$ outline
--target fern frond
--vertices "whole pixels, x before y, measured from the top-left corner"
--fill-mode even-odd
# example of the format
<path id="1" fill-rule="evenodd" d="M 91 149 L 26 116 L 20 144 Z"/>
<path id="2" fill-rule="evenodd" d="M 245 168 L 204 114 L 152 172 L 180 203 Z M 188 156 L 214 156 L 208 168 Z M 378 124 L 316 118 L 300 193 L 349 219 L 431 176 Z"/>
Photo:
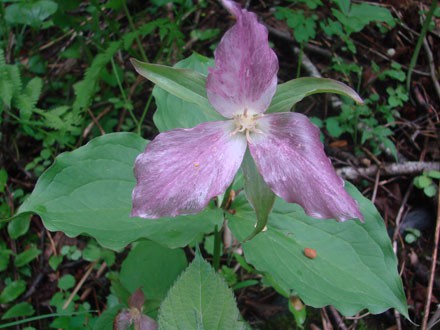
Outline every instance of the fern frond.
<path id="1" fill-rule="evenodd" d="M 83 80 L 74 85 L 74 89 L 76 97 L 73 106 L 73 112 L 76 114 L 80 114 L 88 108 L 92 102 L 95 91 L 99 78 L 101 71 L 111 60 L 116 53 L 121 47 L 121 41 L 111 42 L 109 47 L 102 53 L 97 55 L 93 61 L 91 65 L 86 72 Z"/>
<path id="2" fill-rule="evenodd" d="M 41 93 L 42 88 L 43 84 L 42 80 L 37 77 L 29 81 L 25 88 L 21 92 L 21 93 L 14 98 L 13 103 L 14 106 L 19 109 L 20 113 L 20 118 L 27 120 L 31 117 L 32 113 L 35 108 Z"/>

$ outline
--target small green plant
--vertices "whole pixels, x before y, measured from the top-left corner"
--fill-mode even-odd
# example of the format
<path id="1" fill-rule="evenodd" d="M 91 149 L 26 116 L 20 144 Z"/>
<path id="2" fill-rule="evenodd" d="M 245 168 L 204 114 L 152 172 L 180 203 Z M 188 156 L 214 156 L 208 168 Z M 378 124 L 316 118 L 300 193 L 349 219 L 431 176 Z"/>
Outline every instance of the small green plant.
<path id="1" fill-rule="evenodd" d="M 440 171 L 432 170 L 431 171 L 427 171 L 423 172 L 423 174 L 418 176 L 414 178 L 414 183 L 415 187 L 416 187 L 423 190 L 424 194 L 429 197 L 435 197 L 438 192 L 438 186 L 435 181 L 436 180 L 440 180 Z"/>

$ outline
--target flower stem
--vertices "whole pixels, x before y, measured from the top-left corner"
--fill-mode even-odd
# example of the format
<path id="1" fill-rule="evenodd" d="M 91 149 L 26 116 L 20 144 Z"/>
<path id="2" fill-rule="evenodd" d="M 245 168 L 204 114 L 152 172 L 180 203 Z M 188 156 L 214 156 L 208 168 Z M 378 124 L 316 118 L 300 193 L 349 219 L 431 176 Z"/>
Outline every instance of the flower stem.
<path id="1" fill-rule="evenodd" d="M 214 231 L 214 242 L 213 261 L 213 266 L 216 271 L 219 269 L 220 265 L 220 257 L 221 237 L 221 233 L 218 229 L 218 227 L 216 224 Z"/>
<path id="2" fill-rule="evenodd" d="M 412 72 L 414 68 L 417 63 L 418 56 L 422 45 L 433 15 L 435 10 L 437 7 L 438 0 L 434 0 L 428 13 L 427 14 L 420 33 L 419 38 L 415 47 L 410 63 L 407 74 L 406 81 L 406 87 L 408 94 L 410 90 L 410 85 Z"/>
<path id="3" fill-rule="evenodd" d="M 123 8 L 127 17 L 132 32 L 136 32 L 136 28 L 133 22 L 131 15 L 127 6 L 126 0 L 123 0 L 122 2 Z M 136 33 L 135 38 L 135 39 L 144 62 L 149 62 L 148 58 L 145 53 L 143 49 L 142 44 L 138 35 Z"/>

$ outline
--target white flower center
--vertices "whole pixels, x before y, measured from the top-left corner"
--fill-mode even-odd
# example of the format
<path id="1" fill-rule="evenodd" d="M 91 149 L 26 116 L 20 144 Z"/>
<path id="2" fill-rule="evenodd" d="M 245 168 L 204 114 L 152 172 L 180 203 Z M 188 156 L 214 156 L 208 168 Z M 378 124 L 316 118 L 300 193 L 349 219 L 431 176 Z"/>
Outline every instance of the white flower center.
<path id="1" fill-rule="evenodd" d="M 232 132 L 232 136 L 239 132 L 242 133 L 243 131 L 246 135 L 247 140 L 250 142 L 250 133 L 262 133 L 262 131 L 257 128 L 257 123 L 258 119 L 262 117 L 264 115 L 258 114 L 249 114 L 247 109 L 245 109 L 243 113 L 244 114 L 235 115 L 234 118 L 236 129 Z"/>

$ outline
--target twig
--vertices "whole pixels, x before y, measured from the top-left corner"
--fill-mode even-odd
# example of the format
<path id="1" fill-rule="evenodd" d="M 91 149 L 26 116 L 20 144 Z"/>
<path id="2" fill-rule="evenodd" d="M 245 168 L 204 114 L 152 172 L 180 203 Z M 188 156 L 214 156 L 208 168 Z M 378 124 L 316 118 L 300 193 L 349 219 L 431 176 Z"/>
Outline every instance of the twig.
<path id="1" fill-rule="evenodd" d="M 82 286 L 91 273 L 95 266 L 97 262 L 98 261 L 95 261 L 90 264 L 88 269 L 76 286 L 72 292 L 69 297 L 64 304 L 62 308 L 64 311 L 69 306 L 74 297 Z"/>
<path id="2" fill-rule="evenodd" d="M 332 315 L 336 322 L 337 326 L 338 329 L 343 330 L 348 330 L 337 310 L 332 306 L 330 306 L 328 307 Z"/>
<path id="3" fill-rule="evenodd" d="M 426 299 L 424 314 L 422 325 L 422 330 L 426 330 L 429 316 L 430 307 L 432 296 L 433 285 L 435 276 L 436 264 L 437 261 L 438 247 L 440 232 L 440 192 L 439 190 L 438 195 L 437 214 L 436 227 L 432 259 L 428 289 Z M 440 189 L 440 183 L 438 188 Z"/>
<path id="4" fill-rule="evenodd" d="M 423 44 L 426 54 L 430 71 L 430 75 L 436 92 L 439 99 L 440 101 L 440 85 L 436 76 L 436 70 L 433 55 L 426 38 L 426 36 L 423 40 Z"/>
<path id="5" fill-rule="evenodd" d="M 364 168 L 358 168 L 349 166 L 337 169 L 337 174 L 346 179 L 352 180 L 356 180 L 363 177 L 368 176 L 374 176 L 379 169 L 382 176 L 392 176 L 399 175 L 416 174 L 420 173 L 424 171 L 435 170 L 440 170 L 440 162 L 425 162 L 409 161 L 401 164 L 395 163 L 386 164 L 381 167 L 374 165 Z"/>
<path id="6" fill-rule="evenodd" d="M 94 115 L 90 109 L 88 108 L 87 110 L 89 114 L 92 119 L 93 123 L 97 126 L 101 134 L 101 135 L 105 135 L 106 133 L 100 124 L 98 120 Z M 86 132 L 87 134 L 89 133 L 85 131 L 83 134 L 83 136 Z"/>

